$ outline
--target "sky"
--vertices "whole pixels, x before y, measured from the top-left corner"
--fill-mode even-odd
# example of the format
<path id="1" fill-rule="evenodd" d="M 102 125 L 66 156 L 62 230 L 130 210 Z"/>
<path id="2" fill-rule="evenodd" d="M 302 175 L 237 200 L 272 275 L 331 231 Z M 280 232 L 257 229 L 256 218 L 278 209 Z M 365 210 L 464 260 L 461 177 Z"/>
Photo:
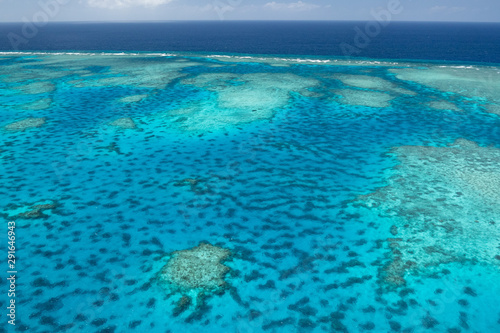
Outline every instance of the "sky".
<path id="1" fill-rule="evenodd" d="M 391 16 L 391 20 L 398 21 L 462 21 L 485 22 L 500 22 L 500 0 L 82 0 L 0 0 L 0 22 L 91 21 L 152 21 L 175 20 L 360 20 L 371 21 L 377 15 L 392 7 L 397 8 Z"/>

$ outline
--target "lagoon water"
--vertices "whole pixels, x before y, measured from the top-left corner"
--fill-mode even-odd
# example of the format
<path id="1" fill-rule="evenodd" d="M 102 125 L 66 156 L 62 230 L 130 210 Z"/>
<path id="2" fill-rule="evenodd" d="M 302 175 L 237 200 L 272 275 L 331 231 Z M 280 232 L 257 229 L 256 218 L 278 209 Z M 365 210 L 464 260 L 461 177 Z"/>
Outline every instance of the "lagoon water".
<path id="1" fill-rule="evenodd" d="M 262 56 L 247 54 L 167 52 L 7 52 L 0 53 L 0 112 L 1 222 L 16 221 L 17 315 L 14 331 L 43 332 L 494 332 L 500 331 L 500 144 L 500 67 L 491 63 L 357 59 L 321 56 Z M 220 290 L 172 286 L 161 274 L 173 257 L 204 242 L 226 250 L 221 257 L 223 284 L 215 278 Z M 6 309 L 7 295 L 1 297 L 1 308 Z M 1 289 L 8 290 L 6 280 L 2 278 Z"/>

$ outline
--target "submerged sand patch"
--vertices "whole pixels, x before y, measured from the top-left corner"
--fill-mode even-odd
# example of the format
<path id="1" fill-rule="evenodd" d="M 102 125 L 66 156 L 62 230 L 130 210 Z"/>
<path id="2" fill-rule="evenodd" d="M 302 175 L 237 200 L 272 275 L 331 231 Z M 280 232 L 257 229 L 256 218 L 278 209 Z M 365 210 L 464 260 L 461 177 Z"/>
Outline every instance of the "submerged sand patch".
<path id="1" fill-rule="evenodd" d="M 37 81 L 39 82 L 34 82 L 14 87 L 14 89 L 21 91 L 24 94 L 40 94 L 53 92 L 55 89 L 55 85 L 48 81 Z"/>
<path id="2" fill-rule="evenodd" d="M 228 125 L 250 122 L 261 119 L 268 119 L 272 117 L 276 109 L 284 107 L 288 104 L 292 94 L 304 92 L 318 84 L 317 80 L 292 74 L 261 73 L 240 75 L 231 73 L 209 73 L 198 75 L 192 78 L 182 80 L 181 83 L 206 90 L 212 93 L 213 98 L 205 100 L 192 101 L 183 107 L 168 112 L 165 116 L 176 116 L 183 115 L 182 121 L 176 121 L 186 130 L 218 129 Z"/>
<path id="3" fill-rule="evenodd" d="M 495 113 L 494 114 L 500 115 L 500 103 L 498 104 L 490 104 L 485 106 L 486 110 L 491 113 Z"/>
<path id="4" fill-rule="evenodd" d="M 444 110 L 455 111 L 459 112 L 464 111 L 459 108 L 453 103 L 447 101 L 441 100 L 439 101 L 433 101 L 428 104 L 431 108 L 439 110 Z"/>
<path id="5" fill-rule="evenodd" d="M 48 93 L 56 89 L 51 80 L 67 77 L 73 77 L 68 83 L 76 87 L 98 87 L 127 85 L 144 88 L 161 89 L 174 80 L 185 75 L 182 71 L 185 67 L 195 66 L 200 64 L 192 60 L 184 61 L 176 61 L 167 56 L 151 55 L 124 54 L 99 54 L 89 53 L 85 54 L 69 53 L 67 54 L 39 54 L 31 56 L 33 61 L 28 64 L 24 62 L 3 66 L 3 74 L 0 78 L 3 82 L 16 84 L 16 89 L 28 94 Z M 38 82 L 32 82 L 35 77 Z M 79 79 L 73 79 L 76 75 Z"/>
<path id="6" fill-rule="evenodd" d="M 332 77 L 339 80 L 345 85 L 365 89 L 369 89 L 389 93 L 393 93 L 397 95 L 402 94 L 411 95 L 415 97 L 416 93 L 410 90 L 399 87 L 394 83 L 382 78 L 374 76 L 368 75 L 356 75 L 343 74 L 334 76 Z"/>
<path id="7" fill-rule="evenodd" d="M 70 82 L 73 86 L 82 88 L 87 87 L 118 86 L 131 86 L 143 88 L 158 89 L 163 89 L 174 80 L 187 75 L 181 72 L 184 68 L 197 65 L 197 63 L 189 61 L 187 62 L 161 61 L 147 61 L 131 66 L 126 58 L 113 58 L 109 57 L 110 62 L 106 64 L 110 64 L 108 72 L 97 74 L 91 74 L 83 80 L 79 79 Z"/>
<path id="8" fill-rule="evenodd" d="M 339 102 L 343 104 L 357 106 L 364 106 L 378 108 L 385 108 L 390 106 L 392 100 L 401 95 L 414 96 L 417 94 L 410 90 L 400 87 L 396 84 L 388 80 L 379 77 L 368 75 L 337 74 L 326 76 L 327 78 L 341 81 L 347 88 L 332 91 L 336 94 L 341 96 Z"/>
<path id="9" fill-rule="evenodd" d="M 150 95 L 144 94 L 139 94 L 141 95 L 137 95 L 127 96 L 119 99 L 118 101 L 122 103 L 134 103 L 139 102 L 148 97 Z"/>
<path id="10" fill-rule="evenodd" d="M 52 103 L 53 102 L 51 98 L 43 98 L 32 102 L 20 105 L 19 108 L 26 110 L 35 110 L 33 111 L 40 110 L 44 110 L 50 108 L 50 107 Z"/>
<path id="11" fill-rule="evenodd" d="M 369 107 L 382 108 L 389 107 L 391 101 L 395 98 L 387 93 L 379 92 L 348 89 L 343 89 L 334 91 L 334 92 L 342 97 L 339 101 L 344 104 L 348 105 L 365 106 Z"/>

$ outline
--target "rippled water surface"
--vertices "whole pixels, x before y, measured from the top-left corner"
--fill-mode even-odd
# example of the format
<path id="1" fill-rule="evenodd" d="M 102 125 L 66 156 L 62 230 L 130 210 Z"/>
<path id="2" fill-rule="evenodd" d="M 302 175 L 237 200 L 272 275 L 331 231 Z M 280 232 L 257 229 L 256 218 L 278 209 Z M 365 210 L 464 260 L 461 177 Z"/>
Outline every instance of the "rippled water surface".
<path id="1" fill-rule="evenodd" d="M 15 331 L 35 332 L 500 332 L 500 67 L 441 63 L 395 62 L 184 54 L 1 53 L 0 58 L 0 137 L 1 217 L 6 235 L 8 221 L 16 221 L 17 314 Z M 4 292 L 0 304 L 4 310 L 9 300 Z M 7 280 L 2 278 L 2 290 L 8 290 Z"/>

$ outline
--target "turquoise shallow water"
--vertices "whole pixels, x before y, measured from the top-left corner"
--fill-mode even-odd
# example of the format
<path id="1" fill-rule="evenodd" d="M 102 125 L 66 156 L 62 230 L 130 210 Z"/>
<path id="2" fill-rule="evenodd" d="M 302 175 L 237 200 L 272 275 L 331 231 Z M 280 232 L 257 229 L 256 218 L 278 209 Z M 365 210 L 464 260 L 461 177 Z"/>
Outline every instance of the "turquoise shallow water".
<path id="1" fill-rule="evenodd" d="M 500 194 L 500 67 L 436 63 L 363 61 L 181 54 L 55 54 L 5 53 L 0 55 L 1 217 L 7 235 L 7 221 L 16 221 L 17 315 L 15 328 L 2 325 L 12 331 L 45 332 L 494 332 L 500 331 Z M 176 291 L 166 286 L 158 276 L 173 252 L 192 248 L 204 241 L 231 251 L 223 291 L 199 297 L 200 290 Z M 179 313 L 179 300 L 187 294 L 194 301 Z M 9 300 L 5 292 L 0 299 L 3 310 Z M 8 290 L 6 280 L 2 278 L 2 290 Z"/>

